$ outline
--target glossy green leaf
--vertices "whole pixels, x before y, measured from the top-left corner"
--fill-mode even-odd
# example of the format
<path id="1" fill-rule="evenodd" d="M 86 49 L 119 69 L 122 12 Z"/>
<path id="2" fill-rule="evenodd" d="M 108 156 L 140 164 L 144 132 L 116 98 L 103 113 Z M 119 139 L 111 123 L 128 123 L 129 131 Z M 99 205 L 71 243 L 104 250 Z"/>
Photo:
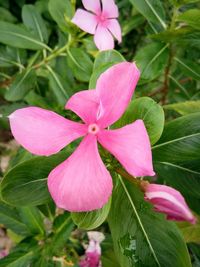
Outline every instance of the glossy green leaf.
<path id="1" fill-rule="evenodd" d="M 49 50 L 49 47 L 39 40 L 27 30 L 24 28 L 18 25 L 10 24 L 12 23 L 4 22 L 0 21 L 0 42 L 4 44 L 19 48 L 21 48 L 33 50 L 45 49 Z"/>
<path id="2" fill-rule="evenodd" d="M 19 207 L 28 205 L 33 206 L 39 205 L 49 202 L 50 196 L 47 187 L 47 178 L 50 171 L 54 168 L 60 163 L 67 158 L 68 153 L 64 152 L 50 157 L 36 157 L 20 164 L 19 164 L 8 172 L 4 177 L 1 183 L 1 192 L 3 200 L 4 200 L 14 206 L 19 206 Z"/>
<path id="3" fill-rule="evenodd" d="M 159 0 L 129 0 L 140 13 L 150 22 L 159 24 L 165 29 L 167 26 L 165 22 L 165 11 L 161 1 Z"/>
<path id="4" fill-rule="evenodd" d="M 86 230 L 91 230 L 96 228 L 100 226 L 106 219 L 110 210 L 111 202 L 111 198 L 108 203 L 101 209 L 89 212 L 73 213 L 71 215 L 74 222 L 78 227 L 78 228 Z"/>
<path id="5" fill-rule="evenodd" d="M 29 70 L 24 70 L 22 73 L 18 73 L 15 78 L 14 81 L 9 88 L 5 95 L 5 98 L 9 101 L 15 101 L 22 100 L 29 91 L 34 88 L 36 81 L 36 74 L 34 69 L 27 69 Z"/>
<path id="6" fill-rule="evenodd" d="M 123 115 L 114 125 L 115 128 L 120 128 L 128 124 L 129 124 L 138 119 L 142 119 L 144 122 L 150 138 L 151 144 L 152 144 L 156 143 L 159 139 L 162 133 L 164 126 L 164 112 L 161 106 L 154 101 L 153 99 L 146 97 L 141 97 L 131 102 Z"/>
<path id="7" fill-rule="evenodd" d="M 43 219 L 39 210 L 37 207 L 33 207 L 29 206 L 30 207 L 22 207 L 18 208 L 19 214 L 19 215 L 21 219 L 25 224 L 32 234 L 37 234 L 44 235 L 45 231 L 45 228 L 43 223 Z"/>
<path id="8" fill-rule="evenodd" d="M 200 112 L 195 113 L 181 117 L 166 124 L 163 134 L 160 139 L 158 143 L 153 147 L 153 157 L 154 161 L 167 162 L 175 163 L 180 162 L 195 160 L 200 158 L 200 153 L 199 155 L 200 147 L 200 123 L 199 125 L 200 117 Z"/>
<path id="9" fill-rule="evenodd" d="M 143 83 L 148 82 L 156 78 L 162 74 L 167 63 L 169 52 L 168 45 L 156 42 L 153 42 L 139 49 L 136 54 L 134 58 L 135 61 L 141 72 L 141 78 L 140 83 Z"/>
<path id="10" fill-rule="evenodd" d="M 65 105 L 68 98 L 69 98 L 68 93 L 68 91 L 69 85 L 67 81 L 63 81 L 65 80 L 56 72 L 49 66 L 47 66 L 47 68 L 49 72 L 49 84 L 52 91 L 57 99 L 58 103 L 63 106 Z"/>
<path id="11" fill-rule="evenodd" d="M 67 32 L 67 28 L 68 26 L 66 22 L 65 17 L 66 17 L 69 19 L 71 19 L 73 15 L 73 12 L 71 4 L 69 0 L 64 0 L 66 1 L 60 0 L 50 0 L 48 5 L 49 9 L 49 11 L 52 17 L 56 22 L 62 31 Z"/>
<path id="12" fill-rule="evenodd" d="M 67 56 L 68 63 L 74 75 L 78 80 L 87 82 L 88 81 L 89 81 L 92 71 L 93 64 L 92 61 L 88 55 L 82 50 L 78 48 L 72 48 L 67 50 L 68 58 Z"/>
<path id="13" fill-rule="evenodd" d="M 22 11 L 22 18 L 24 23 L 26 27 L 30 29 L 37 38 L 39 40 L 42 42 L 47 43 L 48 41 L 48 33 L 46 25 L 40 14 L 35 7 L 36 6 L 30 5 L 24 5 Z"/>
<path id="14" fill-rule="evenodd" d="M 182 115 L 186 115 L 191 113 L 200 112 L 200 100 L 196 100 L 198 101 L 190 101 L 180 102 L 172 104 L 165 105 L 164 108 L 166 110 L 173 110 L 177 112 Z"/>
<path id="15" fill-rule="evenodd" d="M 183 166 L 180 162 L 176 163 L 171 163 L 169 159 L 168 161 L 154 162 L 154 168 L 157 175 L 160 178 L 167 184 L 175 188 L 181 192 L 184 196 L 191 196 L 200 199 L 200 171 L 196 170 L 194 164 L 190 164 L 190 162 L 188 162 L 184 165 Z"/>
<path id="16" fill-rule="evenodd" d="M 122 267 L 140 267 L 138 266 L 147 267 L 192 267 L 187 249 L 183 239 L 178 229 L 174 223 L 166 220 L 163 215 L 160 214 L 153 211 L 149 203 L 145 202 L 143 194 L 135 185 L 125 182 L 120 177 L 118 184 L 114 191 L 111 211 L 109 217 L 109 224 L 114 243 L 115 252 Z"/>
<path id="17" fill-rule="evenodd" d="M 105 51 L 99 52 L 99 53 L 96 58 L 94 64 L 92 76 L 91 75 L 89 86 L 90 89 L 94 89 L 96 86 L 96 82 L 101 73 L 102 73 L 115 64 L 125 61 L 124 57 L 118 52 L 115 50 L 108 50 L 110 51 Z"/>
<path id="18" fill-rule="evenodd" d="M 21 220 L 19 215 L 16 209 L 2 202 L 0 202 L 0 224 L 1 224 L 5 225 L 8 229 L 12 230 L 16 234 L 24 236 L 29 234 L 30 233 L 28 228 L 26 224 Z"/>

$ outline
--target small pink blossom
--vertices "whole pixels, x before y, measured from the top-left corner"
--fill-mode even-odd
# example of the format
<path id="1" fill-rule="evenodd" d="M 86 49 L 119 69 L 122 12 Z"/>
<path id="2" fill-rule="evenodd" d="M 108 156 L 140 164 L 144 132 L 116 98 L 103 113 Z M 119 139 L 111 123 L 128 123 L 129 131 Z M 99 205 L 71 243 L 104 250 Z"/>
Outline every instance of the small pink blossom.
<path id="1" fill-rule="evenodd" d="M 2 249 L 4 250 L 0 250 L 0 259 L 1 259 L 7 256 L 8 254 L 8 250 L 6 249 Z"/>
<path id="2" fill-rule="evenodd" d="M 115 0 L 101 0 L 102 4 L 102 8 L 101 5 L 100 0 L 81 0 L 84 6 L 87 11 L 80 9 L 77 10 L 72 20 L 72 22 L 86 32 L 91 33 L 89 34 L 94 34 L 94 41 L 96 45 L 99 50 L 108 50 L 114 48 L 114 36 L 120 44 L 122 38 L 121 35 L 121 28 L 117 20 L 118 14 L 118 8 L 114 1 Z"/>
<path id="3" fill-rule="evenodd" d="M 128 172 L 134 176 L 153 176 L 152 156 L 149 138 L 144 124 L 142 120 L 138 120 L 122 128 L 113 130 L 106 129 L 119 119 L 122 115 L 130 102 L 140 74 L 135 64 L 126 62 L 122 62 L 113 66 L 100 75 L 95 90 L 88 90 L 79 92 L 72 96 L 68 101 L 65 108 L 74 112 L 82 119 L 84 123 L 79 123 L 71 121 L 53 112 L 41 108 L 33 107 L 24 108 L 17 110 L 9 116 L 11 129 L 12 133 L 15 138 L 22 146 L 33 154 L 47 156 L 54 154 L 76 139 L 84 136 L 79 146 L 69 158 L 52 170 L 48 177 L 48 188 L 51 195 L 58 207 L 66 210 L 79 212 L 82 211 L 89 211 L 101 208 L 108 200 L 112 192 L 112 178 L 102 161 L 98 151 L 97 141 L 105 148 L 112 153 Z"/>
<path id="4" fill-rule="evenodd" d="M 182 221 L 187 221 L 195 225 L 196 219 L 193 214 L 192 214 L 183 197 L 177 190 L 168 186 L 156 184 L 148 184 L 146 185 L 145 186 L 145 199 L 153 204 L 156 211 L 164 213 L 167 215 L 167 219 L 171 220 Z"/>
<path id="5" fill-rule="evenodd" d="M 88 232 L 89 242 L 89 244 L 86 250 L 85 258 L 80 262 L 80 267 L 101 267 L 100 256 L 101 258 L 101 250 L 100 243 L 104 240 L 104 236 L 102 233 L 96 232 Z"/>

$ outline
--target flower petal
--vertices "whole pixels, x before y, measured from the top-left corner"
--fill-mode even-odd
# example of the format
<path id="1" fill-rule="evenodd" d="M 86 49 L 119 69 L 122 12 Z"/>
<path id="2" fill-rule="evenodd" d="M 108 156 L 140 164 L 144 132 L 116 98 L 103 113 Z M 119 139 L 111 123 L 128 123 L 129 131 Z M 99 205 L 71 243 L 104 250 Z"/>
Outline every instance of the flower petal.
<path id="1" fill-rule="evenodd" d="M 50 193 L 56 204 L 59 207 L 69 211 L 79 212 L 84 211 L 89 211 L 101 208 L 107 202 L 112 191 L 112 179 L 109 173 L 103 163 L 100 157 L 98 152 L 96 136 L 92 135 L 87 135 L 83 140 L 79 146 L 71 156 L 65 161 L 53 170 L 50 174 L 48 178 L 48 186 Z"/>
<path id="2" fill-rule="evenodd" d="M 87 9 L 89 11 L 91 11 L 95 13 L 95 14 L 99 14 L 101 12 L 101 8 L 100 1 L 98 0 L 82 0 L 82 2 L 86 10 Z"/>
<path id="3" fill-rule="evenodd" d="M 94 36 L 94 41 L 97 47 L 100 51 L 109 50 L 113 49 L 114 47 L 114 41 L 113 37 L 109 31 L 108 31 L 106 27 L 105 27 L 100 24 L 97 27 L 96 32 Z"/>
<path id="4" fill-rule="evenodd" d="M 148 184 L 145 188 L 145 199 L 151 202 L 154 206 L 156 211 L 161 212 L 166 214 L 168 219 L 171 220 L 184 221 L 188 221 L 192 223 L 196 223 L 196 219 L 191 212 L 186 203 L 182 195 L 176 190 L 175 189 L 168 186 L 156 184 Z"/>
<path id="5" fill-rule="evenodd" d="M 152 176 L 155 174 L 153 170 L 151 148 L 149 138 L 146 129 L 142 120 L 138 120 L 124 127 L 116 130 L 103 130 L 99 132 L 98 136 L 98 140 L 101 144 L 104 147 L 113 154 L 130 174 L 134 176 Z"/>
<path id="6" fill-rule="evenodd" d="M 37 155 L 41 155 L 48 156 L 56 153 L 66 146 L 68 144 L 74 140 L 84 135 L 87 131 L 86 126 L 82 124 L 76 123 L 66 119 L 63 117 L 51 111 L 45 110 L 41 108 L 33 107 L 28 107 L 17 110 L 9 116 L 11 129 L 13 135 L 16 140 L 20 144 L 26 149 L 32 153 Z"/>
<path id="7" fill-rule="evenodd" d="M 121 29 L 120 25 L 116 19 L 109 19 L 111 20 L 107 20 L 107 27 L 114 36 L 118 41 L 120 44 L 122 40 L 122 36 Z"/>
<path id="8" fill-rule="evenodd" d="M 102 0 L 103 12 L 104 15 L 108 18 L 117 18 L 119 16 L 118 9 L 117 5 L 116 5 L 114 0 Z"/>
<path id="9" fill-rule="evenodd" d="M 97 81 L 96 89 L 100 99 L 101 103 L 101 110 L 99 118 L 99 123 L 102 127 L 106 127 L 110 125 L 116 121 L 121 117 L 128 105 L 131 99 L 139 78 L 140 74 L 139 70 L 134 63 L 123 62 L 113 66 L 106 71 L 101 75 Z"/>
<path id="10" fill-rule="evenodd" d="M 65 108 L 68 109 L 72 110 L 74 112 L 86 123 L 94 123 L 97 119 L 99 108 L 99 106 L 100 102 L 96 92 L 96 90 L 84 90 L 86 91 L 81 91 L 75 94 L 70 98 L 66 104 Z"/>
<path id="11" fill-rule="evenodd" d="M 90 34 L 94 34 L 97 26 L 97 20 L 95 15 L 91 14 L 91 13 L 81 9 L 78 9 L 75 14 L 73 18 L 72 17 L 72 22 L 75 24 L 84 31 L 90 33 Z"/>

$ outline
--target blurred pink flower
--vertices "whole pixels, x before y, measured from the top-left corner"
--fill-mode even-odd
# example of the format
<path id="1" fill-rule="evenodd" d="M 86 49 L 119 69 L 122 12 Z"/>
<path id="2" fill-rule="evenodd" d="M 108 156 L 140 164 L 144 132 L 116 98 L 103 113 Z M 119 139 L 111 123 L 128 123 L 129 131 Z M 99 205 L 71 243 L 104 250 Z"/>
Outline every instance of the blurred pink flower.
<path id="1" fill-rule="evenodd" d="M 145 199 L 153 204 L 156 211 L 164 213 L 167 215 L 167 219 L 171 220 L 182 221 L 187 221 L 195 225 L 196 219 L 189 209 L 182 195 L 176 190 L 175 189 L 168 186 L 156 184 L 147 184 L 149 185 L 145 185 Z"/>
<path id="2" fill-rule="evenodd" d="M 101 250 L 100 243 L 104 240 L 104 236 L 102 233 L 98 232 L 88 232 L 89 242 L 89 244 L 86 250 L 85 258 L 79 263 L 80 265 L 80 267 L 101 267 L 101 263 L 100 259 L 101 255 Z"/>
<path id="3" fill-rule="evenodd" d="M 1 259 L 7 256 L 8 254 L 8 250 L 6 249 L 2 249 L 4 250 L 0 250 L 0 259 Z"/>
<path id="4" fill-rule="evenodd" d="M 102 4 L 102 8 L 101 5 L 100 0 L 81 0 L 84 6 L 87 11 L 80 9 L 77 10 L 72 20 L 72 22 L 86 32 L 91 33 L 89 34 L 94 34 L 94 41 L 96 45 L 99 50 L 108 50 L 114 48 L 114 36 L 120 44 L 122 38 L 121 35 L 121 28 L 117 20 L 118 14 L 118 8 L 114 1 L 115 0 L 101 0 Z"/>
<path id="5" fill-rule="evenodd" d="M 138 120 L 126 126 L 119 129 L 111 130 L 105 129 L 119 119 L 123 114 L 131 99 L 140 75 L 139 71 L 134 63 L 123 62 L 115 65 L 110 68 L 102 74 L 97 81 L 96 89 L 78 92 L 69 99 L 65 107 L 74 112 L 83 120 L 84 124 L 71 121 L 51 111 L 35 107 L 24 108 L 17 110 L 9 116 L 12 134 L 21 145 L 33 154 L 47 156 L 54 154 L 76 139 L 85 136 L 79 146 L 69 158 L 52 170 L 48 177 L 48 185 L 49 191 L 57 206 L 66 210 L 73 211 L 89 211 L 101 208 L 108 200 L 112 192 L 112 179 L 110 174 L 103 163 L 98 152 L 98 146 L 97 141 L 105 148 L 112 153 L 130 174 L 134 176 L 152 176 L 154 175 L 150 142 L 146 129 L 142 120 Z"/>

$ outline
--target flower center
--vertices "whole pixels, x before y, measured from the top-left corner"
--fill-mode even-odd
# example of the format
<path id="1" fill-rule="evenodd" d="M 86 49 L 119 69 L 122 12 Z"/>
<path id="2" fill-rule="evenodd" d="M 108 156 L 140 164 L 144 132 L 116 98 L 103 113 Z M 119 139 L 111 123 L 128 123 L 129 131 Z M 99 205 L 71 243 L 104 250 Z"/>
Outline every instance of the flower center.
<path id="1" fill-rule="evenodd" d="M 106 16 L 102 13 L 101 13 L 96 17 L 98 18 L 98 22 L 102 24 L 104 24 L 107 20 Z"/>
<path id="2" fill-rule="evenodd" d="M 89 133 L 94 135 L 98 133 L 99 131 L 100 130 L 98 125 L 94 123 L 95 124 L 90 124 L 88 127 L 88 133 Z"/>

